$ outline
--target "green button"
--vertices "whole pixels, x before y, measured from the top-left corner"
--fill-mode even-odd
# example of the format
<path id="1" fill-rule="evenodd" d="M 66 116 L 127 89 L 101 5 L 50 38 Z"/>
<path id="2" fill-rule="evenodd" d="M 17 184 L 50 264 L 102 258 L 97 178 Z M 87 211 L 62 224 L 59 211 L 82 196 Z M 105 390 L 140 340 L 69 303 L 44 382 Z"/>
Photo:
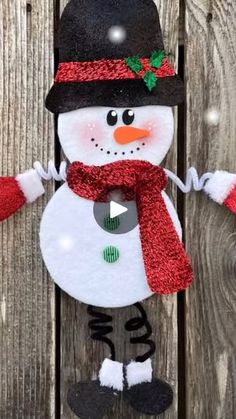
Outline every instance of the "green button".
<path id="1" fill-rule="evenodd" d="M 120 222 L 119 217 L 110 218 L 109 214 L 108 216 L 107 214 L 104 219 L 104 226 L 106 230 L 111 231 L 113 231 L 119 228 Z"/>
<path id="2" fill-rule="evenodd" d="M 116 247 L 112 246 L 107 246 L 103 251 L 103 256 L 105 261 L 109 263 L 113 263 L 117 261 L 119 258 L 119 251 Z"/>

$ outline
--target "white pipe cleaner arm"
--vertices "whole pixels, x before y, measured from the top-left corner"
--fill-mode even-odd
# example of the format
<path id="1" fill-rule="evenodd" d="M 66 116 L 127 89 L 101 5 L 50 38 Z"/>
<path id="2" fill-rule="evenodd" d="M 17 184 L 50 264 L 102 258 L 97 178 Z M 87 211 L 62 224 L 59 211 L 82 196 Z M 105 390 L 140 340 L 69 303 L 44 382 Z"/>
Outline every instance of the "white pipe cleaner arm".
<path id="1" fill-rule="evenodd" d="M 165 171 L 169 179 L 171 179 L 183 193 L 188 193 L 194 190 L 195 191 L 200 191 L 204 189 L 204 186 L 207 181 L 212 177 L 213 173 L 208 172 L 204 174 L 199 178 L 197 171 L 194 167 L 192 167 L 188 169 L 186 177 L 185 183 L 181 181 L 178 176 L 174 174 L 174 173 L 167 169 L 165 169 Z"/>
<path id="2" fill-rule="evenodd" d="M 213 173 L 208 172 L 204 174 L 199 178 L 196 168 L 192 167 L 188 169 L 185 184 L 173 173 L 166 168 L 165 171 L 167 175 L 179 188 L 183 193 L 187 193 L 193 190 L 195 191 L 199 191 L 203 190 L 210 198 L 216 202 L 221 205 L 223 204 L 227 206 L 232 212 L 236 213 L 236 175 L 222 170 L 218 170 Z"/>
<path id="3" fill-rule="evenodd" d="M 165 171 L 169 179 L 171 179 L 183 193 L 188 193 L 192 191 L 199 191 L 203 190 L 210 198 L 220 204 L 224 204 L 232 211 L 236 213 L 236 175 L 225 171 L 217 171 L 213 173 L 210 172 L 204 173 L 200 178 L 195 167 L 190 167 L 187 172 L 185 183 L 178 178 L 179 177 L 166 168 Z M 49 180 L 54 179 L 57 181 L 66 181 L 67 175 L 67 164 L 64 160 L 60 165 L 59 170 L 57 170 L 53 161 L 49 161 L 47 171 L 42 167 L 41 163 L 37 161 L 33 166 L 35 171 L 41 180 Z"/>
<path id="4" fill-rule="evenodd" d="M 206 180 L 210 179 L 213 173 L 207 173 L 203 175 L 200 179 L 195 168 L 191 167 L 192 168 L 188 169 L 185 183 L 182 182 L 174 173 L 167 169 L 165 171 L 167 175 L 179 188 L 182 192 L 187 193 L 193 190 L 198 191 L 202 190 Z M 64 160 L 60 165 L 59 170 L 57 170 L 53 161 L 49 161 L 47 169 L 45 170 L 40 162 L 36 161 L 33 166 L 39 176 L 43 180 L 49 180 L 53 179 L 57 181 L 66 181 L 67 175 L 67 164 Z"/>
<path id="5" fill-rule="evenodd" d="M 49 161 L 46 171 L 40 162 L 36 161 L 33 165 L 33 168 L 15 177 L 0 177 L 0 221 L 4 220 L 13 214 L 25 204 L 33 202 L 45 192 L 42 182 L 44 180 L 66 181 L 67 175 L 67 164 L 64 160 L 60 165 L 59 170 L 57 170 L 53 161 Z M 236 213 L 236 175 L 225 171 L 217 171 L 213 173 L 208 172 L 204 174 L 199 178 L 196 168 L 192 167 L 188 169 L 185 183 L 180 180 L 176 175 L 169 170 L 165 169 L 167 175 L 179 188 L 183 193 L 187 193 L 193 190 L 198 191 L 203 190 L 213 200 L 220 204 L 225 204 L 232 212 Z"/>
<path id="6" fill-rule="evenodd" d="M 42 164 L 38 161 L 36 161 L 33 165 L 33 166 L 36 171 L 38 175 L 42 180 L 46 180 L 48 181 L 53 179 L 57 181 L 66 181 L 67 175 L 67 165 L 66 161 L 62 161 L 60 164 L 59 170 L 56 169 L 55 164 L 51 159 L 48 163 L 48 166 L 46 170 L 43 168 Z"/>

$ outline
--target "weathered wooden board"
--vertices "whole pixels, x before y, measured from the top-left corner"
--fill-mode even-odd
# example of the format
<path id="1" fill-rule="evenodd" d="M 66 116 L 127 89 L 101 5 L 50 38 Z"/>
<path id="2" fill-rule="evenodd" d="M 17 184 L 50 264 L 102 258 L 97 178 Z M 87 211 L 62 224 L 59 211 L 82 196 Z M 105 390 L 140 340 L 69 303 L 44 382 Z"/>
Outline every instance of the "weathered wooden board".
<path id="1" fill-rule="evenodd" d="M 71 419 L 75 417 L 68 407 L 66 400 L 66 396 L 69 385 L 82 380 L 90 380 L 97 376 L 102 361 L 109 353 L 106 346 L 100 343 L 92 342 L 87 324 L 89 319 L 86 310 L 86 305 L 79 303 L 62 293 L 61 302 L 61 418 Z M 154 297 L 144 302 L 144 306 L 153 327 L 153 338 L 158 346 L 154 359 L 155 375 L 166 380 L 172 385 L 175 392 L 173 407 L 160 417 L 172 419 L 177 418 L 177 390 L 178 386 L 177 369 L 177 299 L 175 295 L 168 297 Z M 178 22 L 179 8 L 177 0 L 161 1 L 156 1 L 160 14 L 164 34 L 166 50 L 173 54 L 176 63 L 178 59 Z M 137 312 L 135 308 L 111 310 L 104 310 L 104 312 L 112 314 L 114 318 L 114 331 L 112 337 L 116 345 L 117 359 L 121 361 L 128 360 L 137 353 L 137 348 L 132 348 L 129 342 L 130 335 L 124 330 L 124 323 L 132 316 L 136 316 Z M 130 418 L 141 417 L 121 401 L 118 401 L 109 418 Z M 176 172 L 176 141 L 165 165 Z M 67 2 L 61 0 L 61 11 Z"/>
<path id="2" fill-rule="evenodd" d="M 192 258 L 196 277 L 196 281 L 187 294 L 186 299 L 186 320 L 187 346 L 186 351 L 187 383 L 187 419 L 232 419 L 236 417 L 235 399 L 236 395 L 235 379 L 236 363 L 236 317 L 235 313 L 236 299 L 236 218 L 227 210 L 210 201 L 201 193 L 197 193 L 186 198 L 186 236 L 187 248 Z M 186 71 L 187 93 L 187 147 L 186 166 L 196 165 L 200 173 L 219 168 L 236 173 L 235 149 L 236 145 L 236 121 L 235 117 L 236 99 L 235 91 L 236 77 L 235 55 L 236 51 L 236 1 L 216 0 L 186 0 Z M 219 113 L 219 123 L 214 126 L 210 124 L 212 113 L 206 120 L 206 110 L 212 109 Z"/>
<path id="3" fill-rule="evenodd" d="M 43 208 L 52 191 L 51 186 L 43 199 L 29 206 L 0 226 L 1 257 L 0 262 L 0 302 L 1 306 L 0 319 L 0 415 L 1 419 L 20 418 L 55 418 L 55 352 L 54 337 L 55 333 L 54 298 L 54 286 L 49 280 L 41 258 L 38 241 L 39 223 Z M 41 0 L 1 0 L 0 5 L 0 167 L 1 175 L 14 175 L 32 167 L 32 163 L 37 159 L 45 163 L 53 156 L 53 127 L 52 118 L 44 109 L 44 97 L 52 80 L 53 26 L 53 0 Z"/>

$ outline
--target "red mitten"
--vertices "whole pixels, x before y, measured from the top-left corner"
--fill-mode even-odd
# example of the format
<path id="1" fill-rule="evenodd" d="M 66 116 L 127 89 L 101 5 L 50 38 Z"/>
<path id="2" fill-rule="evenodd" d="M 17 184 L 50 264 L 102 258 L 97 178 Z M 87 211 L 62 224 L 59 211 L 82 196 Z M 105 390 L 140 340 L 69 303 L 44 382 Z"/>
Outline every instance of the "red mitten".
<path id="1" fill-rule="evenodd" d="M 225 171 L 216 171 L 212 176 L 206 183 L 204 187 L 204 191 L 208 194 L 210 198 L 217 202 L 217 203 L 226 205 L 232 212 L 236 213 L 236 175 Z"/>
<path id="2" fill-rule="evenodd" d="M 0 222 L 8 218 L 24 205 L 25 203 L 32 202 L 44 193 L 44 189 L 36 170 L 32 169 L 28 171 L 15 177 L 0 177 Z"/>
<path id="3" fill-rule="evenodd" d="M 228 196 L 224 202 L 225 205 L 234 213 L 236 213 L 236 188 L 235 186 Z"/>

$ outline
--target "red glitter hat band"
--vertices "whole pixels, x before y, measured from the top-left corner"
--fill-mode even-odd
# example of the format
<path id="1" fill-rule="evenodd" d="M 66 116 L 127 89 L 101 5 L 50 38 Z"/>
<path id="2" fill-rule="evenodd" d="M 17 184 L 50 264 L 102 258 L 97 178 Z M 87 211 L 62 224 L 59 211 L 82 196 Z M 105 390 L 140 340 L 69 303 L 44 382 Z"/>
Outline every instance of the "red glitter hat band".
<path id="1" fill-rule="evenodd" d="M 83 62 L 70 62 L 60 63 L 55 79 L 55 83 L 76 82 L 82 82 L 103 81 L 135 79 L 145 78 L 147 73 L 155 75 L 156 79 L 173 76 L 176 74 L 174 69 L 171 65 L 166 57 L 164 57 L 161 66 L 158 68 L 153 68 L 149 58 L 140 58 L 139 60 L 142 66 L 141 70 L 137 72 L 133 71 L 129 66 L 126 59 L 113 59 L 109 60 L 105 59 L 95 61 Z"/>

